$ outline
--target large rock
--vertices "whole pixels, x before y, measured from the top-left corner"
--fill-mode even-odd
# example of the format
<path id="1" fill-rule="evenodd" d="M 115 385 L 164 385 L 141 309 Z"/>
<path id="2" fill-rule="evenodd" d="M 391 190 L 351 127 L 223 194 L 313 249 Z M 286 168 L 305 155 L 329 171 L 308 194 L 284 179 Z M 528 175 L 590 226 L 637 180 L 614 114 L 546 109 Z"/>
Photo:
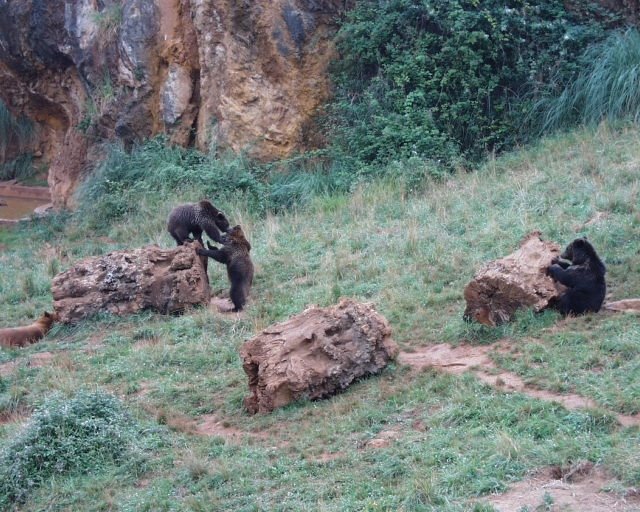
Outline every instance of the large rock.
<path id="1" fill-rule="evenodd" d="M 338 305 L 326 308 L 313 307 L 286 321 L 266 328 L 259 335 L 244 343 L 240 350 L 244 369 L 248 376 L 251 395 L 245 398 L 245 406 L 250 413 L 266 413 L 300 398 L 316 399 L 332 395 L 345 388 L 357 379 L 379 372 L 397 354 L 398 348 L 391 338 L 391 330 L 386 319 L 376 312 L 371 305 L 343 299 Z"/>
<path id="2" fill-rule="evenodd" d="M 156 246 L 150 246 L 128 251 L 116 251 L 103 256 L 84 259 L 68 270 L 57 275 L 52 282 L 54 308 L 61 322 L 72 323 L 99 312 L 107 312 L 119 315 L 132 314 L 145 309 L 152 309 L 164 314 L 178 313 L 191 306 L 208 304 L 210 297 L 209 285 L 202 261 L 194 250 L 201 245 L 195 242 L 191 244 L 171 249 L 162 249 Z"/>
<path id="3" fill-rule="evenodd" d="M 486 325 L 494 326 L 511 320 L 516 309 L 528 307 L 538 312 L 549 306 L 552 301 L 556 299 L 563 288 L 546 275 L 545 271 L 553 258 L 560 255 L 560 247 L 556 243 L 544 241 L 540 238 L 540 233 L 536 231 L 526 236 L 518 250 L 504 258 L 492 261 L 484 265 L 465 288 L 464 297 L 466 301 L 465 318 L 477 321 Z"/>

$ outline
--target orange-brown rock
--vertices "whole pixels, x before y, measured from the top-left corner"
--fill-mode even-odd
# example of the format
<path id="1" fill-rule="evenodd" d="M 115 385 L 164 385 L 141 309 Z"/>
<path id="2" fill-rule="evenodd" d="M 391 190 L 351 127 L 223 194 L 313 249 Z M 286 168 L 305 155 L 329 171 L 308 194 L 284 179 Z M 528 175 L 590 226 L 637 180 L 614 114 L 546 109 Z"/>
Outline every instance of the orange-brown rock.
<path id="1" fill-rule="evenodd" d="M 245 406 L 250 413 L 265 413 L 301 398 L 316 399 L 330 396 L 344 389 L 357 379 L 377 373 L 382 370 L 397 353 L 398 349 L 391 337 L 391 330 L 385 318 L 375 311 L 372 305 L 344 299 L 338 305 L 325 308 L 313 307 L 286 321 L 269 327 L 252 339 L 244 343 L 240 350 L 244 368 L 249 380 L 250 395 L 245 398 Z"/>
<path id="2" fill-rule="evenodd" d="M 560 255 L 560 246 L 555 243 L 541 240 L 539 232 L 533 232 L 526 236 L 519 249 L 506 257 L 489 262 L 479 270 L 465 288 L 464 297 L 466 301 L 465 318 L 487 325 L 494 326 L 511 320 L 516 310 L 528 307 L 536 311 L 544 310 L 562 291 L 562 286 L 555 283 L 545 272 L 552 259 Z"/>
<path id="3" fill-rule="evenodd" d="M 116 251 L 103 256 L 88 258 L 77 263 L 70 269 L 57 275 L 52 282 L 54 309 L 62 323 L 73 323 L 100 312 L 106 312 L 118 315 L 129 315 L 149 308 L 164 314 L 180 313 L 189 307 L 208 304 L 210 297 L 209 285 L 202 261 L 195 251 L 195 247 L 202 247 L 198 242 L 171 249 L 162 249 L 156 246 L 149 246 L 129 251 Z"/>
<path id="4" fill-rule="evenodd" d="M 268 2 L 241 0 L 75 0 L 19 0 L 0 4 L 0 97 L 15 115 L 25 115 L 37 124 L 33 151 L 49 170 L 49 182 L 56 207 L 72 206 L 73 191 L 99 155 L 104 140 L 121 139 L 127 146 L 158 133 L 166 133 L 171 141 L 183 145 L 196 144 L 200 149 L 227 148 L 266 160 L 282 157 L 305 147 L 305 131 L 320 105 L 327 99 L 330 89 L 326 70 L 334 52 L 331 40 L 337 26 L 337 19 L 352 0 L 275 0 Z"/>

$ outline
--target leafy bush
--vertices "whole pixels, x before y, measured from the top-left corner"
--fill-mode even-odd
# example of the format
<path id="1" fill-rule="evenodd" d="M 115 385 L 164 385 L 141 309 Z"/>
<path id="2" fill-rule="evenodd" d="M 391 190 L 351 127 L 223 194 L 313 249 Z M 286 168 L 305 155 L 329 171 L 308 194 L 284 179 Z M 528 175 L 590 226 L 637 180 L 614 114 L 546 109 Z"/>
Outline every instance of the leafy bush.
<path id="1" fill-rule="evenodd" d="M 522 137 L 522 118 L 529 111 L 533 93 L 545 87 L 552 76 L 561 85 L 580 70 L 579 57 L 587 45 L 602 38 L 604 34 L 603 22 L 582 22 L 564 9 L 562 2 L 549 0 L 533 3 L 521 0 L 453 0 L 446 2 L 427 0 L 361 0 L 347 16 L 336 38 L 340 56 L 333 69 L 336 94 L 327 118 L 327 128 L 334 143 L 343 152 L 365 163 L 379 164 L 415 156 L 426 158 L 446 166 L 460 159 L 476 160 L 488 152 L 510 147 Z M 612 21 L 604 13 L 589 5 L 582 8 L 596 18 Z"/>
<path id="2" fill-rule="evenodd" d="M 55 475 L 61 475 L 102 468 L 106 465 L 120 463 L 131 456 L 137 430 L 136 425 L 117 398 L 100 392 L 81 392 L 68 401 L 57 395 L 52 397 L 36 411 L 28 425 L 0 453 L 0 505 L 24 501 L 33 490 Z"/>
<path id="3" fill-rule="evenodd" d="M 613 121 L 623 120 L 640 121 L 640 34 L 637 29 L 630 29 L 625 32 L 612 34 L 606 40 L 587 49 L 582 60 L 585 64 L 585 68 L 560 94 L 544 97 L 536 103 L 533 116 L 534 122 L 540 134 L 582 123 L 587 125 L 596 124 L 604 120 Z"/>

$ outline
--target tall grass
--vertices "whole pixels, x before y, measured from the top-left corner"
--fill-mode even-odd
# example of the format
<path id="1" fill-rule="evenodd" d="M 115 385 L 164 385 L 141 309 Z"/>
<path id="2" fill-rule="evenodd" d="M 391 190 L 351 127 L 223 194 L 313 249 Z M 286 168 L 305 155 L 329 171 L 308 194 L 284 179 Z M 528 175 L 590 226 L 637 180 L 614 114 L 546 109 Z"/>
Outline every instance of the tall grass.
<path id="1" fill-rule="evenodd" d="M 120 146 L 112 144 L 105 158 L 78 190 L 79 216 L 84 225 L 94 230 L 105 230 L 119 219 L 140 213 L 143 204 L 173 204 L 180 198 L 191 200 L 207 198 L 224 207 L 243 202 L 253 214 L 263 215 L 268 211 L 280 211 L 310 203 L 314 197 L 350 191 L 356 182 L 363 181 L 363 175 L 356 173 L 342 161 L 320 152 L 306 154 L 268 164 L 260 164 L 241 154 L 224 153 L 220 156 L 169 145 L 162 136 L 134 148 L 130 153 Z"/>
<path id="2" fill-rule="evenodd" d="M 629 120 L 636 123 L 640 122 L 640 34 L 637 29 L 631 28 L 624 32 L 614 33 L 603 42 L 592 46 L 585 53 L 582 59 L 586 67 L 559 95 L 543 98 L 535 104 L 533 111 L 534 122 L 542 134 L 580 124 L 591 125 L 606 121 L 612 122 L 624 120 Z"/>

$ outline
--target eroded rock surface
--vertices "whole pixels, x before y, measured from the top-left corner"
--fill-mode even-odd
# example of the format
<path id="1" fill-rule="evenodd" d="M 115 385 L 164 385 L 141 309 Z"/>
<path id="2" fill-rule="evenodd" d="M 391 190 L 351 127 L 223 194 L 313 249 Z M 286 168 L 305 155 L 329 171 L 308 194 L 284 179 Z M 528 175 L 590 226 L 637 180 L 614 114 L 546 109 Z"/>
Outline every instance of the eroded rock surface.
<path id="1" fill-rule="evenodd" d="M 73 191 L 98 157 L 105 140 L 121 139 L 127 146 L 162 132 L 174 143 L 185 145 L 196 144 L 200 149 L 229 148 L 265 160 L 278 158 L 308 147 L 310 121 L 330 93 L 327 67 L 334 54 L 332 42 L 339 15 L 353 2 L 341 0 L 275 0 L 268 2 L 228 0 L 23 0 L 0 3 L 0 97 L 16 116 L 25 115 L 38 126 L 32 150 L 39 164 L 49 166 L 49 182 L 56 207 L 73 206 Z"/>
<path id="2" fill-rule="evenodd" d="M 269 327 L 243 345 L 240 351 L 244 368 L 249 380 L 250 395 L 244 399 L 247 411 L 265 413 L 301 398 L 315 399 L 330 396 L 344 389 L 357 379 L 377 373 L 397 354 L 398 349 L 391 337 L 391 330 L 385 318 L 375 311 L 372 305 L 343 299 L 338 305 L 326 308 L 313 307 L 286 321 Z"/>
<path id="3" fill-rule="evenodd" d="M 210 297 L 208 282 L 201 259 L 195 252 L 198 242 L 172 249 L 162 249 L 156 246 L 150 246 L 128 251 L 116 251 L 103 256 L 84 259 L 68 270 L 57 275 L 52 282 L 54 308 L 61 322 L 72 323 L 97 313 L 104 312 L 120 315 L 132 314 L 145 309 L 152 309 L 164 314 L 178 313 L 191 306 L 208 304 Z"/>
<path id="4" fill-rule="evenodd" d="M 557 298 L 563 287 L 546 275 L 545 271 L 553 258 L 560 255 L 561 250 L 558 244 L 542 240 L 538 231 L 528 234 L 518 250 L 503 258 L 489 262 L 480 269 L 464 289 L 464 297 L 466 301 L 465 318 L 477 321 L 486 325 L 494 326 L 511 320 L 517 309 L 528 307 L 538 312 L 549 306 L 551 302 Z"/>

